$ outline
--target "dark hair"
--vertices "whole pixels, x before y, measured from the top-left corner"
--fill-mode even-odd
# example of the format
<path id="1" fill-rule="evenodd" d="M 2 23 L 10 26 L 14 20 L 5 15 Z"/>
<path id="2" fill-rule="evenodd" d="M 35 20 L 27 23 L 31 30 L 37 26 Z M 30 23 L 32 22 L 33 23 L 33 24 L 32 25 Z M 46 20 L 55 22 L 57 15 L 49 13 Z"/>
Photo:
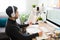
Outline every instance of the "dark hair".
<path id="1" fill-rule="evenodd" d="M 37 11 L 39 11 L 39 7 L 37 7 Z"/>
<path id="2" fill-rule="evenodd" d="M 6 10 L 6 13 L 10 18 L 12 13 L 13 13 L 13 9 L 12 6 L 9 6 Z M 14 7 L 13 5 L 14 9 L 15 14 L 17 10 L 17 7 L 15 6 Z"/>

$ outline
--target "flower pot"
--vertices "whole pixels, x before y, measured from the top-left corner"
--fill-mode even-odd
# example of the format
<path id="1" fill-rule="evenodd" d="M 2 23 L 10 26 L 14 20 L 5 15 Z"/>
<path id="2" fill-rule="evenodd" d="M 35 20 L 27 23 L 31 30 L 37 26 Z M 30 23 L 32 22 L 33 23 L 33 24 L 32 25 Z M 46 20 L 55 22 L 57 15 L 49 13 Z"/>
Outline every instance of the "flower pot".
<path id="1" fill-rule="evenodd" d="M 39 19 L 38 23 L 42 23 L 44 21 L 40 20 Z"/>

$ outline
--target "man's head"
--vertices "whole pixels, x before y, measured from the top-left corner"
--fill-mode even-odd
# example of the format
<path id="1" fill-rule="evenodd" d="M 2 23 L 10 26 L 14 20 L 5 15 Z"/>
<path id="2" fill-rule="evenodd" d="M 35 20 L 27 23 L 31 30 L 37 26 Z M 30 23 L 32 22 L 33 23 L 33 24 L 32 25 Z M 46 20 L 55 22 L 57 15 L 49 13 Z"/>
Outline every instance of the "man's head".
<path id="1" fill-rule="evenodd" d="M 10 18 L 18 19 L 16 18 L 18 18 L 18 10 L 17 12 L 18 8 L 14 6 L 9 6 L 6 10 L 6 12 L 9 17 Z"/>

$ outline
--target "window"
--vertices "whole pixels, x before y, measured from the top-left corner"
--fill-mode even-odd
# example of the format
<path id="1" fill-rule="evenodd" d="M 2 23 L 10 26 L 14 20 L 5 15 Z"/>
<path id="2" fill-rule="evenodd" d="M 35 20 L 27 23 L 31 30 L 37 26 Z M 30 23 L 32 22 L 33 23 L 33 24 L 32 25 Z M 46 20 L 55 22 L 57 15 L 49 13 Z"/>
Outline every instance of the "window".
<path id="1" fill-rule="evenodd" d="M 37 5 L 42 6 L 43 3 L 44 5 L 44 7 L 49 9 L 49 8 L 53 7 L 57 7 L 58 0 L 39 0 L 39 4 Z"/>
<path id="2" fill-rule="evenodd" d="M 25 12 L 26 10 L 26 0 L 0 0 L 0 12 L 5 12 L 5 11 L 8 6 L 12 6 L 13 5 L 18 7 L 19 12 Z"/>
<path id="3" fill-rule="evenodd" d="M 47 16 L 47 20 L 56 25 L 60 27 L 60 8 L 58 8 L 60 4 L 60 1 L 58 0 L 40 0 L 39 5 L 42 6 L 40 5 L 44 4 L 45 9 L 49 10 L 46 12 L 48 13 Z"/>
<path id="4" fill-rule="evenodd" d="M 50 10 L 48 10 L 47 20 L 56 25 L 60 27 L 60 9 L 54 8 Z"/>

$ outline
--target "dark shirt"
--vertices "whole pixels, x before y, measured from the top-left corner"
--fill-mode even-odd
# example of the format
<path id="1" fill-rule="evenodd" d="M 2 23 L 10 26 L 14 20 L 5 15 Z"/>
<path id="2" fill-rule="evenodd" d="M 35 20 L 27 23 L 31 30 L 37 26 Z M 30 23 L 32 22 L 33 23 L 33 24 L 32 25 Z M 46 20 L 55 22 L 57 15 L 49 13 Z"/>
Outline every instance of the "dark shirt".
<path id="1" fill-rule="evenodd" d="M 20 25 L 16 23 L 16 21 L 9 19 L 8 20 L 6 26 L 6 30 L 5 31 L 8 36 L 13 40 L 32 40 L 32 38 L 36 38 L 34 37 L 38 36 L 38 33 L 34 34 L 31 35 L 25 32 L 23 32 L 25 33 L 21 32 L 21 28 L 23 28 L 29 26 L 28 24 Z"/>

